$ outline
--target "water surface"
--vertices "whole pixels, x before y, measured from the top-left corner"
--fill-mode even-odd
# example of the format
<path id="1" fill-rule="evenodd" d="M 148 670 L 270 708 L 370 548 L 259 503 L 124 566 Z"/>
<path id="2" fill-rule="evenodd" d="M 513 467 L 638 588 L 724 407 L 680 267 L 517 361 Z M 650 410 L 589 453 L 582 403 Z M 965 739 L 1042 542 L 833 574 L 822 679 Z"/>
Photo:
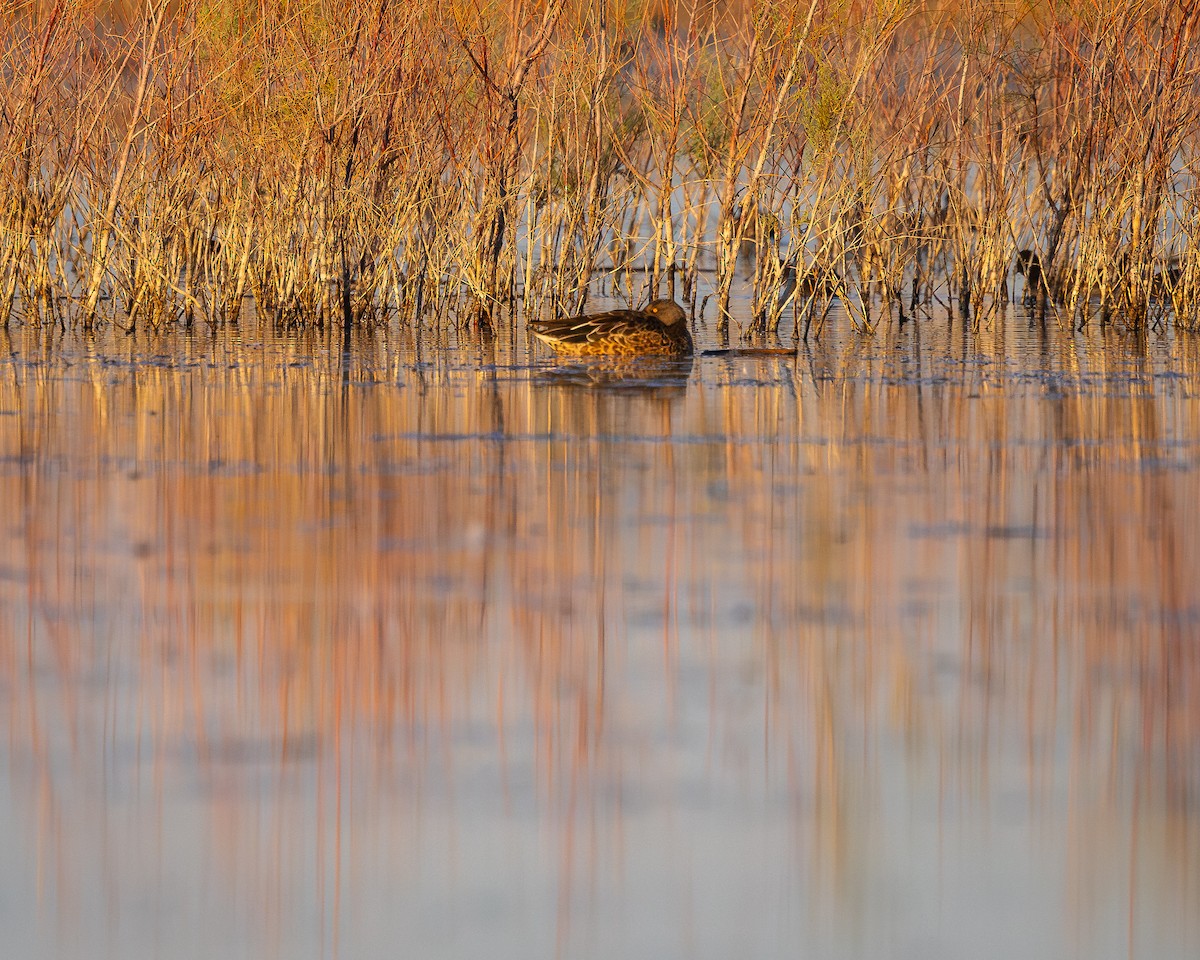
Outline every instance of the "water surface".
<path id="1" fill-rule="evenodd" d="M 1012 315 L 975 337 L 932 321 L 864 339 L 831 339 L 789 358 L 698 357 L 690 368 L 562 369 L 522 341 L 414 347 L 404 335 L 363 335 L 345 357 L 332 340 L 259 331 L 86 337 L 13 329 L 0 343 L 0 765 L 0 950 L 13 958 L 455 957 L 1194 958 L 1200 943 L 1200 346 L 1193 339 L 1062 333 Z"/>

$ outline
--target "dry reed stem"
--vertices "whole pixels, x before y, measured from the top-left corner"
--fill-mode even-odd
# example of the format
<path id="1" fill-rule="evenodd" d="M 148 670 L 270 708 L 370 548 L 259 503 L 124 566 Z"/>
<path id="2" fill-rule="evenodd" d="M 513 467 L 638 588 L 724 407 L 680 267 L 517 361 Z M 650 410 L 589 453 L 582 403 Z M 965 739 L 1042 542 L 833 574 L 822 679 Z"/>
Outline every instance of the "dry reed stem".
<path id="1" fill-rule="evenodd" d="M 1097 314 L 1140 328 L 1168 317 L 1188 326 L 1200 214 L 1190 197 L 1200 109 L 1197 5 L 1135 0 L 1016 12 L 986 1 L 939 8 L 904 0 L 868 7 L 857 0 L 759 0 L 711 16 L 699 2 L 648 8 L 626 0 L 565 0 L 440 8 L 382 0 L 349 16 L 332 0 L 117 5 L 99 13 L 83 0 L 17 4 L 0 21 L 0 320 L 94 324 L 104 308 L 124 325 L 236 321 L 245 298 L 283 325 L 341 328 L 393 320 L 437 330 L 470 319 L 492 328 L 528 314 L 583 309 L 594 293 L 636 300 L 663 293 L 695 302 L 715 294 L 718 329 L 727 332 L 732 296 L 747 277 L 753 331 L 774 331 L 789 305 L 810 326 L 834 289 L 856 325 L 875 328 L 874 302 L 902 322 L 947 299 L 979 326 L 1001 305 L 1017 250 L 1029 248 L 1039 257 L 1038 294 L 1075 324 Z M 807 297 L 779 294 L 799 270 Z"/>

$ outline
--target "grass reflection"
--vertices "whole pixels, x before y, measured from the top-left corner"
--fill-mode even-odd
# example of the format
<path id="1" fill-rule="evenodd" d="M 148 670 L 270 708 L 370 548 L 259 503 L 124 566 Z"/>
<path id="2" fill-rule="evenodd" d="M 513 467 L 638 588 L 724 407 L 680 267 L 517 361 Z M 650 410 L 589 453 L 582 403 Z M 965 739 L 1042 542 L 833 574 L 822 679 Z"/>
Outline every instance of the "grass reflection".
<path id="1" fill-rule="evenodd" d="M 472 889 L 505 902 L 504 874 L 528 897 L 522 916 L 566 953 L 599 952 L 641 891 L 682 937 L 765 917 L 750 900 L 710 911 L 707 865 L 778 880 L 802 916 L 825 917 L 842 952 L 860 930 L 868 954 L 888 927 L 878 879 L 910 856 L 914 879 L 954 876 L 952 848 L 975 853 L 1012 838 L 1060 886 L 1062 944 L 1079 949 L 1193 939 L 1196 900 L 1200 653 L 1197 358 L 1191 342 L 1166 341 L 1120 354 L 1092 338 L 1061 342 L 1045 360 L 1024 329 L 993 331 L 966 344 L 910 332 L 870 346 L 830 343 L 798 358 L 702 358 L 681 382 L 616 383 L 554 375 L 504 347 L 475 367 L 435 352 L 414 365 L 410 344 L 380 336 L 357 343 L 352 361 L 316 337 L 244 345 L 230 333 L 195 340 L 52 343 L 49 331 L 13 332 L 0 373 L 0 497 L 7 506 L 0 586 L 0 684 L 19 882 L 34 881 L 43 918 L 67 942 L 107 911 L 128 926 L 195 873 L 235 903 L 236 922 L 267 954 L 288 955 L 294 935 L 365 947 L 373 890 L 401 897 L 435 889 L 477 928 Z M 721 844 L 756 828 L 738 855 Z M 692 883 L 690 901 L 665 876 Z M 1116 907 L 1121 939 L 1107 940 Z"/>

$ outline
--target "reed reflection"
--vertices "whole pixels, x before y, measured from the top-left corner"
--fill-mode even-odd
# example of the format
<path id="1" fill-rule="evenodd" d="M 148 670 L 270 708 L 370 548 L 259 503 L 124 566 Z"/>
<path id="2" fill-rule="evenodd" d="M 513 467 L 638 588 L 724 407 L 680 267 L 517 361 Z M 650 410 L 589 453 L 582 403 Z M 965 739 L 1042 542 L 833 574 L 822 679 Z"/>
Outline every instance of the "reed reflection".
<path id="1" fill-rule="evenodd" d="M 881 955 L 892 937 L 974 943 L 987 925 L 969 891 L 983 873 L 1036 878 L 992 907 L 1027 914 L 1028 937 L 1101 955 L 1184 956 L 1197 935 L 1197 600 L 1200 421 L 1192 345 L 1164 343 L 1129 361 L 1085 342 L 1049 366 L 1012 330 L 981 335 L 968 351 L 929 336 L 821 346 L 798 360 L 718 358 L 640 383 L 531 370 L 508 357 L 461 367 L 448 352 L 414 360 L 404 341 L 363 340 L 349 363 L 319 340 L 246 344 L 226 335 L 183 343 L 54 347 L 18 340 L 0 378 L 0 496 L 8 506 L 0 586 L 0 699 L 7 717 L 8 865 L 0 887 L 27 916 L 28 953 L 87 955 L 99 925 L 113 955 L 143 948 L 156 931 L 255 943 L 262 954 L 288 956 L 312 942 L 372 956 L 399 933 L 423 956 L 480 948 L 599 956 L 625 946 L 704 954 L 687 944 L 741 942 L 768 956 L 803 943 L 832 955 Z"/>

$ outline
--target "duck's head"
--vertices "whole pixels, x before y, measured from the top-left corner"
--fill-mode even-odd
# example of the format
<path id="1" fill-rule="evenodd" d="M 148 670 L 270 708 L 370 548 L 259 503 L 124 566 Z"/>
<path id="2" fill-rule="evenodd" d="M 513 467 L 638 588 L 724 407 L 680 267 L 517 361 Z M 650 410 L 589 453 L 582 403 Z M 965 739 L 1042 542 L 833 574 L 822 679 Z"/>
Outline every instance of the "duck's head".
<path id="1" fill-rule="evenodd" d="M 1015 269 L 1017 274 L 1024 276 L 1036 275 L 1040 272 L 1041 264 L 1039 255 L 1034 251 L 1028 248 L 1022 248 L 1017 254 L 1015 260 Z"/>
<path id="2" fill-rule="evenodd" d="M 643 311 L 659 320 L 663 325 L 668 326 L 685 321 L 686 315 L 682 307 L 670 298 L 655 300 L 648 304 Z"/>

